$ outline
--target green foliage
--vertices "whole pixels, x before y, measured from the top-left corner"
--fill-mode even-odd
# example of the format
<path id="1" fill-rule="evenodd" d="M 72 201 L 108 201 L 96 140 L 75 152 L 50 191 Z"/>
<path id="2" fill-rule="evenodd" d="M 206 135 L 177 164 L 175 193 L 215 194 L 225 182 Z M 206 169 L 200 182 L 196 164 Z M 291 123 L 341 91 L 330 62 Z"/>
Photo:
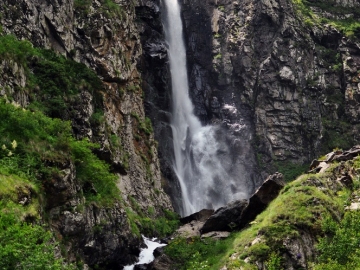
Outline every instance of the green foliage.
<path id="1" fill-rule="evenodd" d="M 178 269 L 219 269 L 219 261 L 222 255 L 227 252 L 233 240 L 233 237 L 230 237 L 224 240 L 202 239 L 197 237 L 190 240 L 183 238 L 177 238 L 172 241 L 169 245 L 165 247 L 165 253 L 173 259 L 177 264 Z"/>
<path id="2" fill-rule="evenodd" d="M 0 102 L 0 118 L 5 120 L 0 121 L 0 132 L 2 135 L 0 138 L 0 173 L 6 175 L 15 175 L 30 180 L 38 185 L 44 185 L 58 175 L 60 170 L 56 168 L 56 164 L 60 164 L 72 159 L 76 166 L 76 177 L 83 183 L 84 187 L 85 196 L 89 202 L 94 201 L 101 203 L 108 204 L 119 198 L 119 193 L 115 183 L 117 178 L 114 174 L 110 173 L 109 166 L 92 153 L 92 150 L 99 146 L 86 140 L 80 141 L 75 140 L 72 136 L 70 123 L 57 119 L 52 119 L 39 112 L 33 112 L 7 104 L 3 98 Z M 16 141 L 16 147 L 13 146 Z"/>
<path id="3" fill-rule="evenodd" d="M 153 133 L 153 129 L 151 119 L 147 117 L 146 116 L 144 121 L 141 120 L 140 116 L 135 113 L 132 113 L 131 116 L 137 121 L 139 130 L 143 132 L 148 136 L 152 134 Z"/>
<path id="4" fill-rule="evenodd" d="M 345 213 L 344 217 L 338 225 L 335 221 L 327 221 L 324 229 L 328 232 L 327 236 L 321 239 L 317 247 L 320 254 L 318 258 L 319 263 L 314 269 L 358 269 L 360 266 L 360 213 L 357 211 Z M 329 228 L 329 223 L 333 223 L 330 226 L 330 231 Z"/>
<path id="5" fill-rule="evenodd" d="M 25 269 L 39 270 L 48 269 L 48 270 L 75 269 L 71 266 L 68 266 L 63 264 L 62 260 L 55 258 L 55 246 L 51 243 L 52 235 L 41 226 L 29 224 L 22 222 L 18 222 L 14 216 L 0 211 L 0 269 Z"/>
<path id="6" fill-rule="evenodd" d="M 251 246 L 242 254 L 240 258 L 243 259 L 247 258 L 247 257 L 259 259 L 259 258 L 266 259 L 269 255 L 271 251 L 269 246 L 264 243 L 258 243 Z"/>
<path id="7" fill-rule="evenodd" d="M 284 178 L 285 181 L 288 182 L 295 180 L 298 176 L 304 173 L 308 170 L 308 165 L 304 164 L 297 164 L 289 162 L 285 162 L 277 161 L 276 163 L 275 161 L 275 166 L 278 172 L 280 172 L 283 174 Z"/>
<path id="8" fill-rule="evenodd" d="M 137 210 L 135 212 L 129 208 L 126 209 L 127 214 L 129 223 L 133 234 L 140 236 L 140 232 L 147 235 L 152 236 L 163 237 L 167 236 L 171 234 L 178 228 L 179 224 L 179 216 L 175 213 L 165 209 L 162 212 L 162 216 L 158 217 L 159 218 L 148 217 L 141 211 L 138 205 L 135 200 L 130 198 L 131 206 Z M 148 212 L 151 212 L 155 209 L 153 209 Z M 150 214 L 151 216 L 154 214 Z"/>
<path id="9" fill-rule="evenodd" d="M 12 59 L 18 62 L 24 66 L 26 69 L 29 58 L 33 56 L 38 55 L 38 51 L 37 50 L 33 48 L 32 44 L 28 41 L 18 41 L 15 36 L 9 35 L 5 35 L 0 37 L 0 59 Z"/>
<path id="10" fill-rule="evenodd" d="M 271 253 L 270 257 L 265 263 L 267 270 L 279 270 L 284 269 L 281 266 L 281 257 L 277 254 L 273 252 L 274 253 Z"/>
<path id="11" fill-rule="evenodd" d="M 117 176 L 110 172 L 110 166 L 105 162 L 101 160 L 95 155 L 92 153 L 92 149 L 98 148 L 99 146 L 86 140 L 78 141 L 73 140 L 70 145 L 73 159 L 74 159 L 76 167 L 76 177 L 83 183 L 84 187 L 85 196 L 88 202 L 94 201 L 102 204 L 109 205 L 117 199 L 120 199 L 119 191 L 116 185 Z"/>
<path id="12" fill-rule="evenodd" d="M 34 48 L 30 42 L 17 40 L 14 36 L 10 35 L 0 36 L 0 59 L 12 59 L 25 68 L 26 75 L 29 79 L 26 88 L 21 90 L 29 92 L 32 104 L 28 107 L 34 110 L 39 110 L 51 117 L 55 117 L 69 120 L 71 118 L 74 104 L 79 101 L 79 94 L 82 90 L 86 90 L 92 94 L 94 98 L 94 105 L 98 113 L 101 109 L 102 105 L 102 82 L 97 76 L 95 72 L 84 65 L 48 50 Z"/>
<path id="13" fill-rule="evenodd" d="M 89 13 L 92 0 L 74 0 L 74 7 L 75 11 L 76 11 L 83 15 L 87 15 Z"/>
<path id="14" fill-rule="evenodd" d="M 102 7 L 104 14 L 111 18 L 116 16 L 121 18 L 123 15 L 123 11 L 120 5 L 116 3 L 112 0 L 101 0 L 102 4 Z"/>
<path id="15" fill-rule="evenodd" d="M 360 16 L 360 8 L 356 7 L 348 7 L 342 6 L 337 4 L 336 1 L 330 0 L 306 1 L 308 0 L 292 0 L 297 12 L 301 16 L 304 21 L 304 24 L 309 27 L 313 27 L 315 25 L 327 24 L 331 24 L 339 30 L 346 36 L 350 38 L 360 38 L 360 22 L 357 20 Z M 324 12 L 328 12 L 337 15 L 352 14 L 355 16 L 345 19 L 339 20 L 317 17 L 310 8 L 315 7 L 322 9 Z"/>
<path id="16" fill-rule="evenodd" d="M 342 119 L 336 120 L 329 120 L 323 117 L 322 122 L 324 129 L 322 140 L 322 152 L 327 152 L 331 151 L 336 148 L 341 149 L 347 149 L 351 148 L 354 144 L 353 138 L 349 132 L 351 129 L 351 124 L 341 120 Z"/>
<path id="17" fill-rule="evenodd" d="M 0 209 L 4 209 L 6 211 L 11 213 L 19 220 L 36 220 L 40 218 L 40 205 L 39 190 L 37 186 L 29 181 L 25 179 L 15 175 L 7 175 L 6 176 L 7 172 L 1 169 L 3 168 L 0 164 Z M 19 203 L 19 199 L 23 199 L 24 197 L 31 198 L 31 201 L 24 202 L 24 205 Z"/>
<path id="18" fill-rule="evenodd" d="M 78 95 L 82 89 L 89 91 L 95 98 L 95 104 L 98 110 L 101 106 L 102 101 L 99 93 L 97 93 L 102 87 L 102 83 L 95 73 L 84 65 L 54 53 L 55 52 L 44 50 L 37 50 L 41 56 L 40 60 L 33 64 L 33 76 L 31 76 L 31 83 L 32 85 L 40 88 L 41 93 L 36 93 L 36 95 L 32 95 L 33 100 L 44 113 L 52 117 L 70 119 L 72 103 L 78 101 Z"/>

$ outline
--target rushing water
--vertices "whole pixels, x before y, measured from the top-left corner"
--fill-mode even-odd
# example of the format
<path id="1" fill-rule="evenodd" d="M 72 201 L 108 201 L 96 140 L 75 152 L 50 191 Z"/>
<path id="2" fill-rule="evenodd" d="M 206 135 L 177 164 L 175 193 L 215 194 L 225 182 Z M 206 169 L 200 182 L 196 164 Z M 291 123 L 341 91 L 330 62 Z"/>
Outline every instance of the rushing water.
<path id="1" fill-rule="evenodd" d="M 153 261 L 154 260 L 154 256 L 153 254 L 154 250 L 158 247 L 166 246 L 166 244 L 161 244 L 157 242 L 156 243 L 156 239 L 151 239 L 151 240 L 143 236 L 142 235 L 145 244 L 147 245 L 147 248 L 142 249 L 140 253 L 138 262 L 132 265 L 125 266 L 123 269 L 124 270 L 133 270 L 135 266 L 135 265 L 146 264 L 147 264 Z"/>
<path id="2" fill-rule="evenodd" d="M 183 206 L 180 215 L 186 216 L 191 214 L 204 208 L 217 208 L 224 205 L 234 199 L 247 198 L 247 193 L 242 191 L 238 183 L 234 180 L 234 176 L 238 177 L 242 171 L 241 164 L 234 170 L 234 159 L 231 155 L 232 151 L 231 147 L 226 142 L 226 136 L 219 126 L 202 126 L 200 121 L 194 114 L 194 108 L 189 96 L 188 81 L 186 65 L 186 54 L 183 36 L 183 30 L 178 0 L 164 0 L 166 16 L 165 23 L 165 31 L 168 48 L 172 81 L 172 118 L 171 123 L 173 135 L 174 159 L 173 168 L 178 178 L 181 187 L 182 195 L 182 202 Z"/>

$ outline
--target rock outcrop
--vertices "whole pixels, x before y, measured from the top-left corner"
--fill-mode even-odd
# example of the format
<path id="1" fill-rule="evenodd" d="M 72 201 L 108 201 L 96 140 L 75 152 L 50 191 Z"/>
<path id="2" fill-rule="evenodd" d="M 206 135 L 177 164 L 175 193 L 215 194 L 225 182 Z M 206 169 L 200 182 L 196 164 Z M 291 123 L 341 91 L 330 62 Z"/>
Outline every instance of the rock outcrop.
<path id="1" fill-rule="evenodd" d="M 282 174 L 276 172 L 276 174 L 269 176 L 258 190 L 251 196 L 249 200 L 238 200 L 230 203 L 225 206 L 220 208 L 206 220 L 200 230 L 201 234 L 204 234 L 213 231 L 229 231 L 238 230 L 243 228 L 256 218 L 256 216 L 264 210 L 268 206 L 270 202 L 276 198 L 285 184 Z"/>
<path id="2" fill-rule="evenodd" d="M 310 162 L 312 158 L 337 146 L 347 148 L 358 141 L 357 88 L 357 74 L 359 49 L 355 42 L 329 24 L 320 25 L 306 18 L 294 2 L 285 0 L 271 1 L 231 1 L 227 0 L 211 1 L 190 1 L 182 0 L 182 4 L 188 55 L 191 95 L 194 101 L 197 115 L 206 123 L 221 121 L 230 128 L 236 126 L 242 126 L 242 133 L 249 133 L 248 137 L 236 133 L 237 138 L 246 138 L 253 142 L 249 150 L 257 153 L 258 161 L 264 172 L 276 171 L 276 164 L 283 162 L 299 164 Z M 347 7 L 358 7 L 357 1 L 336 1 L 340 9 L 322 10 L 327 4 L 309 2 L 314 16 L 325 17 L 333 12 L 335 17 L 341 18 L 341 12 L 348 12 L 348 16 L 356 18 L 357 12 Z"/>
<path id="3" fill-rule="evenodd" d="M 91 267 L 95 265 L 109 269 L 118 269 L 134 260 L 139 252 L 140 237 L 135 235 L 130 227 L 129 218 L 125 208 L 146 213 L 151 207 L 153 217 L 158 217 L 164 209 L 172 209 L 169 198 L 164 192 L 162 186 L 162 177 L 156 144 L 151 129 L 151 122 L 145 119 L 142 85 L 139 69 L 143 46 L 139 34 L 140 24 L 136 24 L 135 1 L 75 1 L 71 0 L 59 1 L 17 1 L 5 0 L 0 3 L 1 25 L 2 35 L 11 34 L 22 40 L 28 40 L 36 47 L 50 49 L 70 59 L 84 64 L 96 72 L 102 83 L 101 97 L 95 97 L 96 93 L 89 92 L 85 84 L 71 103 L 71 98 L 64 96 L 64 100 L 69 100 L 71 113 L 57 116 L 71 121 L 75 136 L 79 139 L 86 138 L 101 145 L 95 154 L 111 165 L 112 171 L 118 175 L 118 186 L 124 200 L 109 208 L 86 204 L 81 194 L 86 189 L 96 190 L 81 183 L 76 179 L 74 165 L 70 161 L 61 167 L 61 175 L 45 187 L 48 198 L 46 208 L 49 215 L 49 223 L 59 239 L 69 239 L 64 246 L 70 263 L 79 259 Z M 29 84 L 29 76 L 26 64 L 15 59 L 1 58 L 0 63 L 1 74 L 0 87 L 0 95 L 22 106 L 26 107 L 45 90 Z M 146 7 L 147 3 L 138 3 L 137 10 Z M 25 59 L 31 62 L 37 59 Z"/>

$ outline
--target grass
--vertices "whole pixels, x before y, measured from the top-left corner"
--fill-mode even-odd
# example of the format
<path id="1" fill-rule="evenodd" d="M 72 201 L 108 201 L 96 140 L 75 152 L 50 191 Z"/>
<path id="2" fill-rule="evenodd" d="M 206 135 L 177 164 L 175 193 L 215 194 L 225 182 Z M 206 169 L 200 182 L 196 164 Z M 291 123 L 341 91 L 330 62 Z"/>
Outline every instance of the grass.
<path id="1" fill-rule="evenodd" d="M 4 171 L 0 171 L 0 208 L 3 212 L 7 212 L 12 214 L 17 219 L 21 221 L 30 220 L 36 220 L 40 219 L 40 205 L 39 190 L 37 186 L 29 181 L 15 175 L 8 175 L 4 174 Z M 26 197 L 30 199 L 27 203 L 21 204 L 20 205 L 19 200 Z"/>
<path id="2" fill-rule="evenodd" d="M 177 238 L 172 241 L 169 245 L 165 247 L 165 253 L 171 257 L 175 261 L 177 269 L 220 269 L 220 259 L 223 254 L 228 251 L 229 247 L 234 240 L 234 235 L 224 240 L 202 239 L 198 238 L 198 237 L 188 240 L 184 238 Z"/>
<path id="3" fill-rule="evenodd" d="M 94 96 L 93 105 L 97 113 L 101 112 L 102 104 L 102 93 L 103 88 L 101 80 L 97 76 L 95 72 L 84 65 L 45 49 L 34 48 L 30 42 L 17 40 L 14 36 L 10 35 L 0 36 L 0 59 L 7 59 L 15 61 L 25 69 L 25 74 L 28 79 L 25 89 L 16 89 L 19 91 L 24 91 L 29 94 L 31 102 L 30 108 L 34 111 L 41 111 L 49 116 L 68 120 L 72 119 L 74 115 L 73 107 L 80 101 L 79 93 L 84 90 L 89 92 Z"/>
<path id="4" fill-rule="evenodd" d="M 53 237 L 51 233 L 45 230 L 42 226 L 38 225 L 29 224 L 25 222 L 19 222 L 16 217 L 9 213 L 0 212 L 0 269 L 26 269 L 41 270 L 46 269 L 57 270 L 76 269 L 71 265 L 66 265 L 62 260 L 55 257 L 56 245 L 51 241 Z"/>
<path id="5" fill-rule="evenodd" d="M 179 269 L 221 269 L 225 264 L 228 269 L 257 269 L 255 262 L 262 262 L 270 269 L 283 270 L 282 252 L 287 249 L 284 245 L 284 239 L 300 239 L 303 232 L 309 233 L 314 237 L 324 235 L 324 224 L 329 218 L 336 223 L 341 219 L 344 212 L 343 207 L 352 192 L 331 182 L 335 179 L 332 171 L 339 165 L 334 163 L 329 172 L 321 174 L 308 174 L 302 175 L 292 182 L 287 184 L 276 199 L 246 228 L 239 232 L 234 232 L 229 239 L 219 241 L 195 239 L 189 240 L 182 238 L 174 240 L 166 249 L 166 253 L 172 257 L 178 265 Z M 257 237 L 258 243 L 251 244 Z"/>
<path id="6" fill-rule="evenodd" d="M 61 170 L 56 167 L 71 160 L 76 165 L 76 177 L 84 187 L 84 195 L 88 202 L 96 202 L 107 205 L 120 198 L 116 183 L 117 177 L 110 172 L 109 165 L 97 157 L 91 150 L 100 147 L 86 140 L 77 140 L 73 137 L 70 122 L 63 121 L 59 119 L 52 119 L 39 112 L 33 112 L 19 108 L 7 103 L 3 98 L 0 102 L 0 118 L 5 120 L 0 122 L 0 131 L 2 135 L 0 139 L 0 145 L 4 146 L 0 149 L 0 172 L 3 174 L 17 176 L 31 181 L 39 187 L 45 187 L 51 184 L 53 178 L 58 176 Z M 12 147 L 15 140 L 16 148 Z M 90 186 L 94 188 L 90 189 L 85 188 Z"/>

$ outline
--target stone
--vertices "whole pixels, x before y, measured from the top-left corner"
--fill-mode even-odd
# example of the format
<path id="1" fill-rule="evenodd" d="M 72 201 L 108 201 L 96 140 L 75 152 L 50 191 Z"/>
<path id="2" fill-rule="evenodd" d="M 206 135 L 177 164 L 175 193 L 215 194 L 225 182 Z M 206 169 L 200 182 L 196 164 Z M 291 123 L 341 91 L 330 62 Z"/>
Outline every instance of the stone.
<path id="1" fill-rule="evenodd" d="M 191 222 L 192 221 L 198 221 L 203 222 L 209 218 L 214 212 L 214 210 L 212 209 L 202 209 L 200 211 L 190 215 L 191 216 L 184 217 L 180 219 L 180 221 L 182 224 L 186 224 Z"/>
<path id="2" fill-rule="evenodd" d="M 217 231 L 211 231 L 213 232 L 206 233 L 201 235 L 201 238 L 211 238 L 216 240 L 225 239 L 230 236 L 230 232 L 224 231 L 225 232 Z"/>
<path id="3" fill-rule="evenodd" d="M 214 214 L 207 219 L 199 231 L 203 234 L 214 231 L 231 231 L 235 229 L 241 229 L 255 219 L 257 215 L 263 211 L 269 203 L 277 197 L 281 189 L 284 187 L 285 183 L 283 179 L 283 175 L 280 173 L 275 173 L 267 178 L 261 187 L 251 196 L 249 200 L 238 200 L 230 203 L 216 210 Z"/>
<path id="4" fill-rule="evenodd" d="M 243 212 L 248 206 L 248 200 L 238 200 L 227 204 L 227 205 L 216 210 L 214 214 L 210 218 L 206 220 L 204 224 L 199 231 L 203 234 L 214 231 L 231 231 L 238 227 L 240 222 L 242 222 Z"/>
<path id="5" fill-rule="evenodd" d="M 154 261 L 152 265 L 152 269 L 155 270 L 175 270 L 177 269 L 173 266 L 174 264 L 174 263 L 167 255 L 163 254 L 161 256 L 157 257 Z"/>

